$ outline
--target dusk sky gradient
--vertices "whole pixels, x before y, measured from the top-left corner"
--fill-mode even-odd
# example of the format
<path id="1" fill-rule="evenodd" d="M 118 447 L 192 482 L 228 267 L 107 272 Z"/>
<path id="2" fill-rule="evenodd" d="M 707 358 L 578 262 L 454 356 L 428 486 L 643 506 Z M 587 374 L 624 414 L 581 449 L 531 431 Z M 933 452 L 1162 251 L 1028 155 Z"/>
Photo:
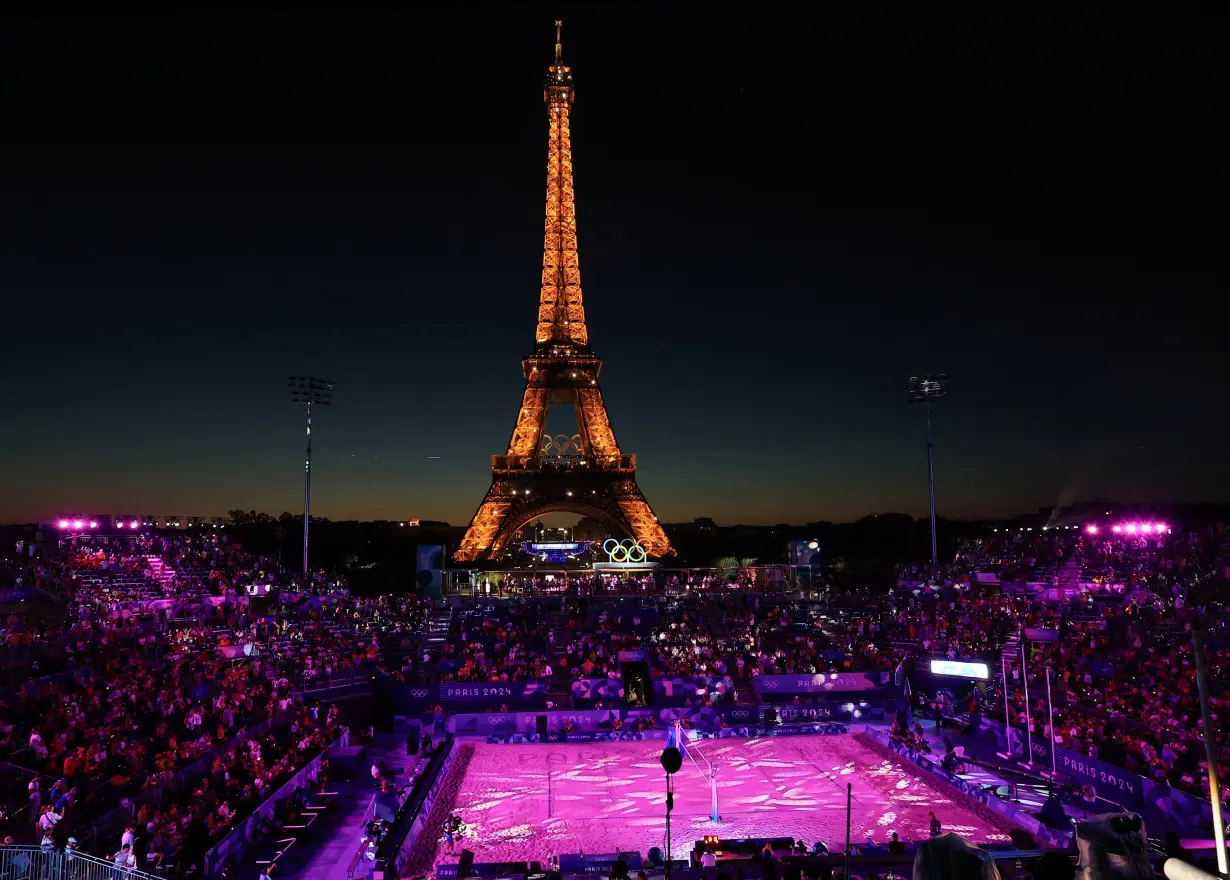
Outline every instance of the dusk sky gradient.
<path id="1" fill-rule="evenodd" d="M 230 509 L 302 510 L 302 421 L 285 388 L 288 373 L 333 375 L 337 402 L 317 420 L 313 513 L 336 519 L 428 518 L 467 523 L 490 482 L 490 455 L 505 451 L 523 385 L 519 360 L 531 351 L 539 286 L 548 125 L 541 92 L 558 16 L 578 91 L 571 121 L 583 290 L 608 410 L 622 449 L 638 454 L 640 484 L 661 521 L 798 522 L 927 509 L 923 411 L 905 403 L 908 375 L 947 371 L 953 388 L 936 412 L 936 481 L 941 516 L 996 516 L 1093 497 L 1163 502 L 1230 498 L 1226 355 L 1226 65 L 1217 66 L 1216 25 L 1165 8 L 1140 19 L 1013 17 L 944 18 L 895 10 L 864 19 L 720 5 L 508 6 L 284 16 L 5 20 L 0 28 L 5 130 L 0 179 L 0 296 L 4 304 L 0 521 L 25 521 L 69 510 L 214 516 Z"/>

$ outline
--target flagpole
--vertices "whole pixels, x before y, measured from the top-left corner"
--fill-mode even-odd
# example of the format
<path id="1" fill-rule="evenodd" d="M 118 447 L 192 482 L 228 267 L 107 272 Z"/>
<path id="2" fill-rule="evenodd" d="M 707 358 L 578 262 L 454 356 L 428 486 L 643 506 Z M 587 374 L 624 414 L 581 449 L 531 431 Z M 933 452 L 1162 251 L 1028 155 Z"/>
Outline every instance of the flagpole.
<path id="1" fill-rule="evenodd" d="M 1001 655 L 1001 672 L 1004 696 L 1005 716 L 1005 727 L 1007 743 L 1007 750 L 1006 754 L 1001 753 L 999 756 L 1005 759 L 1012 759 L 1011 737 L 1012 727 L 1009 701 L 1007 671 L 1006 666 L 1006 659 Z"/>
<path id="2" fill-rule="evenodd" d="M 1027 751 L 1025 765 L 1032 769 L 1033 764 L 1032 757 L 1032 716 L 1029 699 L 1028 686 L 1028 676 L 1026 662 L 1026 646 L 1023 641 L 1021 646 L 1022 662 L 1022 680 L 1024 688 L 1025 701 L 1026 705 L 1026 717 Z"/>
<path id="3" fill-rule="evenodd" d="M 1050 734 L 1052 766 L 1051 779 L 1055 780 L 1057 777 L 1055 736 L 1054 727 L 1054 716 L 1052 700 L 1051 683 L 1051 669 L 1049 665 L 1047 667 L 1047 690 L 1048 716 L 1048 726 Z"/>

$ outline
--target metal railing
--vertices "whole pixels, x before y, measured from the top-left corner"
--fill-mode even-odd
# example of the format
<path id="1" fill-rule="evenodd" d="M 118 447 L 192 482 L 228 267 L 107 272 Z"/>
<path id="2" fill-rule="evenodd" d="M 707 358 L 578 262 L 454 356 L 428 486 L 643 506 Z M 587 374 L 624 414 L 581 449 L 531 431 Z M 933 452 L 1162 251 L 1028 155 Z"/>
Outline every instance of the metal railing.
<path id="1" fill-rule="evenodd" d="M 636 467 L 636 454 L 603 455 L 593 454 L 545 454 L 540 451 L 527 455 L 492 455 L 492 470 L 529 471 L 547 469 L 567 470 L 576 469 L 635 471 Z"/>
<path id="2" fill-rule="evenodd" d="M 321 698 L 338 692 L 359 688 L 371 689 L 371 683 L 374 676 L 374 668 L 363 669 L 338 673 L 324 674 L 308 677 L 299 674 L 297 682 L 292 682 L 303 696 L 313 698 Z"/>
<path id="3" fill-rule="evenodd" d="M 69 853 L 64 850 L 31 846 L 0 846 L 0 876 L 8 880 L 163 880 L 155 875 L 138 870 L 118 867 L 112 861 L 77 851 Z"/>
<path id="4" fill-rule="evenodd" d="M 464 569 L 446 569 L 443 573 L 442 593 L 446 597 L 508 598 L 556 595 L 562 596 L 574 587 L 582 596 L 597 599 L 625 596 L 656 597 L 691 597 L 730 595 L 738 593 L 791 593 L 825 602 L 819 591 L 823 586 L 819 573 L 806 566 L 772 564 L 740 567 L 736 569 L 712 567 L 675 568 L 655 568 L 652 579 L 642 580 L 652 569 L 625 571 L 626 578 L 597 579 L 592 571 L 559 569 L 551 582 L 526 575 L 525 570 L 487 571 Z"/>

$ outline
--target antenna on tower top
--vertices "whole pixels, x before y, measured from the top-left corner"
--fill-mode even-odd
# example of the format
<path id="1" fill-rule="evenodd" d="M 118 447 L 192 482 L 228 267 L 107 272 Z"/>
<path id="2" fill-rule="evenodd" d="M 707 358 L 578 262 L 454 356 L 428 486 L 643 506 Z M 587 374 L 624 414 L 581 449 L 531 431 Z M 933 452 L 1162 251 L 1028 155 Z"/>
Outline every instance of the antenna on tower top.
<path id="1" fill-rule="evenodd" d="M 555 20 L 556 33 L 555 54 L 555 61 L 557 65 L 562 63 L 562 42 L 561 38 L 562 20 Z"/>

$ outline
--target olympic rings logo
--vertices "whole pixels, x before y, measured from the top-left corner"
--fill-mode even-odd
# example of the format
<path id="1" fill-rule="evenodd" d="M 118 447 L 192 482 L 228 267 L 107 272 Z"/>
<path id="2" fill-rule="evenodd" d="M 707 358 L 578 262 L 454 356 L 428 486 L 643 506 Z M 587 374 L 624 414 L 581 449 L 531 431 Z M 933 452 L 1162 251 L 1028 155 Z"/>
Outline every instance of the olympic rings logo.
<path id="1" fill-rule="evenodd" d="M 544 454 L 551 455 L 575 455 L 584 453 L 582 438 L 578 433 L 573 435 L 559 434 L 554 436 L 543 434 L 540 451 Z"/>
<path id="2" fill-rule="evenodd" d="M 411 696 L 413 697 L 422 698 L 428 696 L 428 691 L 425 689 L 411 689 Z"/>
<path id="3" fill-rule="evenodd" d="M 647 560 L 647 551 L 634 539 L 625 539 L 621 541 L 614 538 L 608 538 L 603 545 L 603 550 L 607 555 L 610 562 L 617 563 L 640 563 Z"/>

